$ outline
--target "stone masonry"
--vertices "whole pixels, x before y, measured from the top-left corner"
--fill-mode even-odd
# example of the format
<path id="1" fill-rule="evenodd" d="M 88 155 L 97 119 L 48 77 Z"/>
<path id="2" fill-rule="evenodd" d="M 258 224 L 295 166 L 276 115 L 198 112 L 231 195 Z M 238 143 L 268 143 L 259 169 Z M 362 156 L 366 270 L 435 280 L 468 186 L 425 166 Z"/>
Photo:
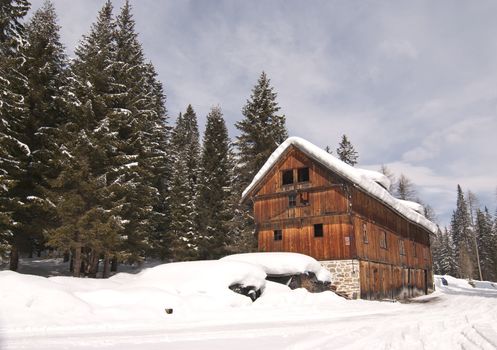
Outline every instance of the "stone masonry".
<path id="1" fill-rule="evenodd" d="M 359 261 L 354 259 L 350 260 L 341 260 L 319 261 L 323 266 L 331 272 L 332 276 L 332 286 L 336 286 L 336 292 L 347 295 L 350 299 L 356 299 L 360 298 L 360 284 Z"/>

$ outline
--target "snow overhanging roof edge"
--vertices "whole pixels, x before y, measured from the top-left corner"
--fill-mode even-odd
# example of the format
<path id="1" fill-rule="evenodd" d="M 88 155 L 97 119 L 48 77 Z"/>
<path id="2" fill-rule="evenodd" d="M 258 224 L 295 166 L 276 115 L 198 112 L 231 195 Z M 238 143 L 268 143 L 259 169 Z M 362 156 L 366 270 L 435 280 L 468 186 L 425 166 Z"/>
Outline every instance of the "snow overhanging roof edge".
<path id="1" fill-rule="evenodd" d="M 433 233 L 437 233 L 437 225 L 427 219 L 422 215 L 401 203 L 398 199 L 393 197 L 387 190 L 351 166 L 343 162 L 319 147 L 302 138 L 293 136 L 286 139 L 271 155 L 266 162 L 255 176 L 252 181 L 242 193 L 241 201 L 244 201 L 249 193 L 254 190 L 289 147 L 293 145 L 310 157 L 321 164 L 325 167 L 353 183 L 353 184 L 385 204 L 393 210 L 411 222 L 420 226 Z"/>

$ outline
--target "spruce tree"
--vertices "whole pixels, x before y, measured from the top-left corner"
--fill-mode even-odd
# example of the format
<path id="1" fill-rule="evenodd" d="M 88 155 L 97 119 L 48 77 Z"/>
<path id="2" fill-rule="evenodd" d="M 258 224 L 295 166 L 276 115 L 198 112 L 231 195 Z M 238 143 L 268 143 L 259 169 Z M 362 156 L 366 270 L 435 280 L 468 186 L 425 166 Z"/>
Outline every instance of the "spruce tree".
<path id="1" fill-rule="evenodd" d="M 170 228 L 172 235 L 171 249 L 172 259 L 177 260 L 190 260 L 198 258 L 198 246 L 199 242 L 198 229 L 198 214 L 197 210 L 198 196 L 199 161 L 200 149 L 197 117 L 191 105 L 188 105 L 186 112 L 179 115 L 174 129 L 172 133 L 171 146 L 173 167 L 171 177 L 170 204 L 171 219 Z"/>
<path id="2" fill-rule="evenodd" d="M 276 100 L 277 94 L 271 86 L 270 81 L 266 74 L 262 72 L 242 112 L 244 119 L 236 123 L 236 128 L 241 132 L 236 141 L 236 172 L 234 180 L 234 193 L 233 204 L 238 203 L 243 191 L 276 148 L 288 137 L 285 122 L 285 116 L 278 113 L 280 109 Z M 232 249 L 236 252 L 250 251 L 256 249 L 256 240 L 254 234 L 251 204 L 233 206 L 235 217 L 233 223 L 233 234 L 235 238 Z"/>
<path id="3" fill-rule="evenodd" d="M 474 253 L 474 243 L 471 230 L 472 230 L 470 216 L 466 200 L 459 184 L 457 187 L 457 198 L 456 209 L 453 213 L 451 221 L 451 230 L 455 251 L 456 260 L 459 277 L 471 278 L 475 277 L 476 267 L 476 259 Z"/>
<path id="4" fill-rule="evenodd" d="M 229 239 L 230 221 L 232 217 L 230 200 L 231 194 L 230 190 L 232 177 L 232 163 L 229 137 L 220 107 L 213 107 L 207 117 L 206 127 L 204 135 L 199 176 L 198 210 L 199 220 L 199 256 L 203 259 L 215 259 L 225 255 Z"/>
<path id="5" fill-rule="evenodd" d="M 446 227 L 444 231 L 445 232 L 441 233 L 439 267 L 440 265 L 440 274 L 447 274 L 453 276 L 457 276 L 457 264 L 455 254 L 454 247 L 451 236 Z"/>
<path id="6" fill-rule="evenodd" d="M 23 215 L 26 219 L 23 234 L 31 239 L 34 246 L 30 248 L 40 251 L 43 247 L 43 232 L 56 222 L 54 215 L 53 206 L 47 195 L 50 180 L 57 176 L 58 168 L 54 162 L 59 150 L 56 140 L 60 131 L 58 127 L 65 122 L 66 115 L 65 110 L 66 99 L 64 95 L 67 88 L 67 73 L 68 61 L 61 43 L 55 10 L 51 2 L 46 1 L 42 8 L 38 9 L 27 24 L 25 32 L 29 45 L 23 47 L 22 52 L 26 59 L 26 63 L 22 66 L 22 72 L 27 77 L 28 91 L 25 102 L 28 108 L 28 122 L 24 134 L 27 146 L 31 149 L 31 155 L 27 172 L 20 179 L 20 183 L 26 194 L 30 194 L 25 205 L 17 211 L 17 215 Z"/>
<path id="7" fill-rule="evenodd" d="M 63 144 L 65 152 L 59 162 L 62 171 L 51 184 L 60 224 L 57 228 L 49 231 L 49 244 L 63 251 L 68 250 L 73 251 L 74 275 L 79 276 L 81 272 L 91 276 L 96 275 L 99 259 L 102 255 L 106 258 L 123 253 L 123 243 L 127 238 L 122 232 L 127 221 L 122 218 L 122 213 L 127 201 L 125 188 L 126 180 L 116 175 L 120 170 L 115 161 L 120 155 L 118 134 L 115 127 L 116 115 L 121 113 L 113 108 L 119 95 L 114 72 L 115 63 L 115 45 L 114 40 L 115 26 L 112 16 L 112 5 L 108 1 L 99 12 L 97 20 L 75 51 L 76 57 L 72 66 L 73 71 L 72 88 L 78 100 L 71 107 L 71 114 L 66 124 L 62 126 L 66 138 Z M 125 163 L 131 168 L 134 164 Z"/>
<path id="8" fill-rule="evenodd" d="M 497 241 L 492 229 L 493 219 L 486 206 L 483 211 L 479 209 L 476 210 L 476 220 L 475 225 L 480 259 L 483 279 L 493 281 L 497 280 Z"/>
<path id="9" fill-rule="evenodd" d="M 123 195 L 126 199 L 121 215 L 126 221 L 124 233 L 126 239 L 124 248 L 130 253 L 128 261 L 142 260 L 152 249 L 159 225 L 163 222 L 163 214 L 159 201 L 164 178 L 167 174 L 162 173 L 160 163 L 166 163 L 167 159 L 163 153 L 166 134 L 166 112 L 163 105 L 164 99 L 161 86 L 156 79 L 156 75 L 152 64 L 145 62 L 143 51 L 136 32 L 130 4 L 126 1 L 116 21 L 115 41 L 116 45 L 115 83 L 118 91 L 113 107 L 112 127 L 117 134 L 115 155 L 113 159 L 113 169 L 120 169 L 114 172 L 114 177 L 123 183 Z"/>
<path id="10" fill-rule="evenodd" d="M 238 151 L 238 157 L 241 187 L 245 187 L 251 182 L 253 177 L 259 170 L 267 160 L 271 154 L 288 136 L 285 123 L 285 116 L 278 114 L 280 108 L 276 101 L 277 94 L 270 85 L 270 79 L 262 72 L 255 87 L 252 89 L 252 93 L 242 111 L 244 119 L 236 123 L 236 128 L 241 132 L 237 139 L 236 144 Z"/>
<path id="11" fill-rule="evenodd" d="M 354 166 L 357 164 L 358 154 L 355 150 L 355 149 L 345 134 L 342 137 L 341 141 L 339 144 L 338 148 L 336 150 L 339 159 L 348 164 L 352 166 Z"/>
<path id="12" fill-rule="evenodd" d="M 21 49 L 27 45 L 23 26 L 21 22 L 29 9 L 29 2 L 22 0 L 6 0 L 0 2 L 0 253 L 10 253 L 10 269 L 17 270 L 19 250 L 30 249 L 30 237 L 25 234 L 29 223 L 29 218 L 22 214 L 32 193 L 24 187 L 22 179 L 27 175 L 32 156 L 31 150 L 27 144 L 26 129 L 28 128 L 29 118 L 26 97 L 28 89 L 27 79 L 22 72 L 22 68 L 26 60 Z"/>

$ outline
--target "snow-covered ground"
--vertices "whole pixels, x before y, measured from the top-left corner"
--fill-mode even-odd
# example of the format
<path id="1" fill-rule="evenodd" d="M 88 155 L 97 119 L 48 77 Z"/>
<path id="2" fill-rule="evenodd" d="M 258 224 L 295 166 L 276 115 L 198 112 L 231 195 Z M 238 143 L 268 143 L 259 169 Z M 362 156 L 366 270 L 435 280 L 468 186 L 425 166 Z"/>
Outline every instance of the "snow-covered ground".
<path id="1" fill-rule="evenodd" d="M 446 276 L 449 286 L 441 285 L 440 277 L 436 277 L 436 292 L 407 303 L 398 303 L 344 300 L 330 292 L 312 294 L 302 289 L 290 290 L 286 286 L 264 281 L 260 269 L 238 261 L 211 261 L 162 265 L 136 273 L 120 273 L 109 279 L 78 279 L 60 276 L 48 278 L 5 271 L 0 271 L 0 349 L 74 349 L 152 350 L 159 349 L 401 349 L 497 349 L 497 286 L 487 282 L 476 282 L 475 289 L 465 281 Z M 233 293 L 225 287 L 234 281 L 262 286 L 265 282 L 263 295 L 253 303 L 247 297 Z M 53 260 L 44 262 L 52 271 L 49 275 L 59 275 L 60 262 Z M 41 272 L 44 261 L 35 264 Z M 167 314 L 164 308 L 173 308 L 173 314 Z"/>

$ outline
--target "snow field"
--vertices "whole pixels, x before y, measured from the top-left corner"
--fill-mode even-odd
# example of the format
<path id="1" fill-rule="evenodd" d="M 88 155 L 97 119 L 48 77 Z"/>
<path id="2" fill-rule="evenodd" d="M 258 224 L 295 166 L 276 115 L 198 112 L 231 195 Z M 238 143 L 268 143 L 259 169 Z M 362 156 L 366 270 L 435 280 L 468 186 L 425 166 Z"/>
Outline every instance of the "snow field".
<path id="1" fill-rule="evenodd" d="M 264 281 L 265 273 L 262 268 L 241 261 L 208 261 L 166 264 L 147 269 L 137 274 L 121 273 L 107 279 L 80 279 L 69 277 L 41 277 L 6 271 L 0 272 L 0 349 L 35 349 L 40 350 L 81 349 L 144 350 L 167 349 L 348 349 L 497 349 L 497 285 L 489 282 L 475 282 L 476 288 L 471 287 L 467 281 L 445 276 L 450 285 L 442 286 L 440 276 L 435 277 L 437 292 L 416 299 L 407 304 L 343 299 L 330 292 L 312 294 L 303 289 L 290 290 L 287 286 Z M 232 292 L 227 287 L 235 281 L 241 284 L 265 286 L 261 297 L 252 303 L 249 298 Z M 165 314 L 165 307 L 175 308 L 173 314 Z"/>

